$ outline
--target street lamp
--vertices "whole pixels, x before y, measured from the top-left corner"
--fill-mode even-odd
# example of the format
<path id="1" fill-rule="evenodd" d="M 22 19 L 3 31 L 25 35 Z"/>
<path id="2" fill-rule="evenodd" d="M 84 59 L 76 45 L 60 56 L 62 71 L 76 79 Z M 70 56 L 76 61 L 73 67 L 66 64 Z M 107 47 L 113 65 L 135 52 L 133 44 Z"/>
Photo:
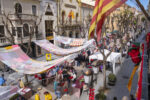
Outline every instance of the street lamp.
<path id="1" fill-rule="evenodd" d="M 91 85 L 90 84 L 92 80 L 92 69 L 89 68 L 85 68 L 83 71 L 84 76 L 84 80 L 85 84 Z"/>
<path id="2" fill-rule="evenodd" d="M 93 68 L 93 74 L 94 74 L 93 78 L 96 83 L 97 83 L 97 77 L 99 70 L 100 69 L 96 66 L 91 67 Z"/>

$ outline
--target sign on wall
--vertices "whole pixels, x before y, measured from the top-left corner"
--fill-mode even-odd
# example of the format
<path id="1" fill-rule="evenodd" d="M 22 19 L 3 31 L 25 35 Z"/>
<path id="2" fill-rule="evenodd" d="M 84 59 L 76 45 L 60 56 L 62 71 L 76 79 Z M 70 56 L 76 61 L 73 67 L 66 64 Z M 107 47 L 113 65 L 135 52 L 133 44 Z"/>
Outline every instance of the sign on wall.
<path id="1" fill-rule="evenodd" d="M 47 53 L 46 55 L 46 59 L 47 61 L 51 61 L 52 58 L 50 53 Z"/>

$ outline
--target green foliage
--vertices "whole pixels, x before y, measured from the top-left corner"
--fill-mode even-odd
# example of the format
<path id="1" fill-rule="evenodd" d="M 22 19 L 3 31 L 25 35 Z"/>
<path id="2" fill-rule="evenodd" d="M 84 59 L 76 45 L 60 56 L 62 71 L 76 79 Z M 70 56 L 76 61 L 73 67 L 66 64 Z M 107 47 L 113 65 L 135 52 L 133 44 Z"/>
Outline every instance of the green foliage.
<path id="1" fill-rule="evenodd" d="M 106 100 L 106 95 L 104 94 L 104 90 L 100 89 L 99 91 L 100 92 L 95 95 L 95 100 Z"/>
<path id="2" fill-rule="evenodd" d="M 145 17 L 142 17 L 141 20 L 143 22 L 146 20 Z"/>
<path id="3" fill-rule="evenodd" d="M 108 77 L 108 80 L 111 82 L 116 82 L 116 76 L 112 73 L 110 73 Z"/>

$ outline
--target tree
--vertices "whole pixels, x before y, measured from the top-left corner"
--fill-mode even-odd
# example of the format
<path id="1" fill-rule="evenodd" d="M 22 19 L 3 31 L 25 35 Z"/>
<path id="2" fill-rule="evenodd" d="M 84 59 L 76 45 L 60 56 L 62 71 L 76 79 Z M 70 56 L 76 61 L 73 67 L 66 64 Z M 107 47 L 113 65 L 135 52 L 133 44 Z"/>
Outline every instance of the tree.
<path id="1" fill-rule="evenodd" d="M 29 54 L 31 54 L 32 50 L 31 44 L 33 36 L 38 34 L 38 32 L 37 28 L 40 23 L 42 19 L 42 15 L 39 19 L 37 17 L 36 19 L 32 18 L 29 20 L 32 22 L 32 26 L 30 28 L 30 32 L 29 30 L 29 26 L 26 24 L 23 25 L 23 30 L 26 34 L 28 37 L 27 47 L 25 44 L 24 46 L 24 39 L 20 33 L 18 34 L 20 34 L 20 38 L 17 39 L 20 39 L 19 43 L 20 41 L 19 45 L 26 49 L 26 53 Z M 17 33 L 17 30 L 14 24 L 14 21 L 10 19 L 11 14 L 8 13 L 6 16 L 5 12 L 3 12 L 2 22 L 4 26 L 5 27 L 8 34 L 4 34 L 4 37 L 8 40 L 11 45 L 19 44 L 15 41 L 15 33 Z M 21 25 L 23 24 L 23 20 L 21 16 L 21 14 L 16 13 L 14 14 L 17 19 L 18 19 L 18 23 Z"/>
<path id="2" fill-rule="evenodd" d="M 149 22 L 150 20 L 150 16 L 143 6 L 139 0 L 135 0 L 138 6 L 141 10 L 147 19 Z M 133 0 L 131 0 L 131 1 L 132 1 Z"/>
<path id="3" fill-rule="evenodd" d="M 139 16 L 134 14 L 127 5 L 127 8 L 126 8 L 121 12 L 115 15 L 113 16 L 115 16 L 115 20 L 119 28 L 120 34 L 118 34 L 119 36 L 118 37 L 120 38 L 121 46 L 121 53 L 123 53 L 123 48 L 124 48 L 126 43 L 128 42 L 130 38 L 129 39 L 129 34 L 131 31 L 135 31 L 133 33 L 135 34 L 137 32 L 138 26 L 139 22 L 138 24 Z M 126 40 L 126 42 L 125 40 L 124 42 L 122 37 L 126 34 L 127 35 Z"/>
<path id="4" fill-rule="evenodd" d="M 116 46 L 115 43 L 116 45 L 116 40 L 114 37 L 114 42 L 112 47 L 113 48 L 109 49 L 109 53 L 108 54 L 104 53 L 106 52 L 105 49 L 108 49 L 106 44 L 106 40 L 105 37 L 103 37 L 103 36 L 104 32 L 105 34 L 108 28 L 108 25 L 107 25 L 109 22 L 110 18 L 108 15 L 107 20 L 105 20 L 105 21 L 102 28 L 102 33 L 101 38 L 102 36 L 103 38 L 100 40 L 102 41 L 97 41 L 97 37 L 96 36 L 94 37 L 96 44 L 97 47 L 99 51 L 103 56 L 103 62 L 102 60 L 103 64 L 103 89 L 106 89 L 106 65 L 107 59 L 113 51 Z M 112 26 L 114 27 L 113 23 Z M 114 31 L 113 29 L 112 31 Z M 98 61 L 97 63 L 99 63 Z"/>

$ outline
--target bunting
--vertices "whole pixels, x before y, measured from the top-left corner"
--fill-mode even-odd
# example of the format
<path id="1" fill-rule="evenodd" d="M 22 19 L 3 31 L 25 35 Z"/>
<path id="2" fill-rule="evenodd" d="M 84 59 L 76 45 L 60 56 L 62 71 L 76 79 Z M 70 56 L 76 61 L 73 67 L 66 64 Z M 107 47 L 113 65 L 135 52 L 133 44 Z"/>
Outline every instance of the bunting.
<path id="1" fill-rule="evenodd" d="M 96 0 L 95 5 L 94 11 L 93 13 L 93 17 L 91 23 L 91 25 L 89 31 L 89 35 L 88 37 L 90 38 L 94 36 L 94 30 L 95 32 L 95 28 L 96 30 L 97 36 L 97 41 L 100 41 L 102 26 L 106 17 L 107 16 L 113 11 L 127 1 L 125 0 Z M 96 28 L 96 24 L 97 26 L 97 30 Z"/>

